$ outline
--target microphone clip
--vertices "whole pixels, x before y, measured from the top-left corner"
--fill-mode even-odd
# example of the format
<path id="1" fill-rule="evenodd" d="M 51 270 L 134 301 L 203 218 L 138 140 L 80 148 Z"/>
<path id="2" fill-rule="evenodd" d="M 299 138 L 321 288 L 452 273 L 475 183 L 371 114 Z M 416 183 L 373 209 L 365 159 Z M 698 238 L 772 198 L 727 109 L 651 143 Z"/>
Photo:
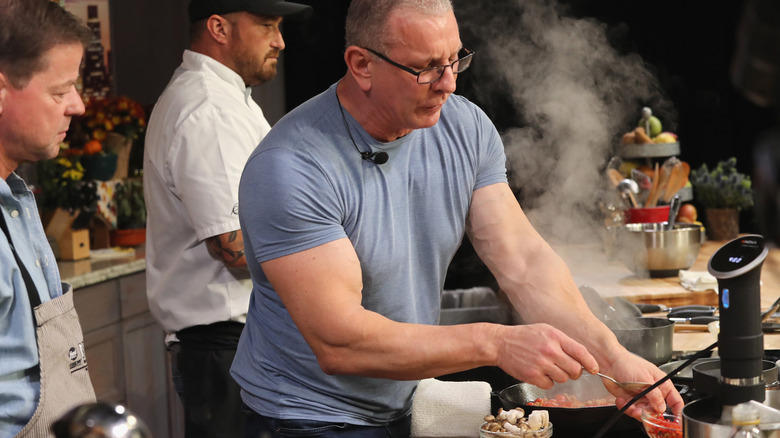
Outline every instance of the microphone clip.
<path id="1" fill-rule="evenodd" d="M 367 151 L 361 152 L 359 151 L 362 159 L 369 161 L 375 164 L 379 165 L 383 164 L 387 162 L 389 157 L 387 153 L 382 151 L 378 152 L 373 152 Z"/>

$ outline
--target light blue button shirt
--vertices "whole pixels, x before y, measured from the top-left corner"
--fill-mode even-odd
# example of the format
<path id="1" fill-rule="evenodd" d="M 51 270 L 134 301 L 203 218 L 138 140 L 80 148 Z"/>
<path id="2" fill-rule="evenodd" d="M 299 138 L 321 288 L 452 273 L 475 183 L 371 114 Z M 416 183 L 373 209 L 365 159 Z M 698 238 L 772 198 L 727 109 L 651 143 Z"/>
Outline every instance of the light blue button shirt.
<path id="1" fill-rule="evenodd" d="M 38 365 L 39 361 L 33 317 L 26 286 L 5 233 L 0 233 L 0 321 L 0 438 L 13 437 L 29 420 L 37 405 L 40 388 Z M 22 179 L 14 173 L 5 180 L 0 179 L 0 206 L 16 250 L 34 282 L 42 303 L 62 295 L 63 288 L 54 256 L 43 229 L 33 194 Z"/>

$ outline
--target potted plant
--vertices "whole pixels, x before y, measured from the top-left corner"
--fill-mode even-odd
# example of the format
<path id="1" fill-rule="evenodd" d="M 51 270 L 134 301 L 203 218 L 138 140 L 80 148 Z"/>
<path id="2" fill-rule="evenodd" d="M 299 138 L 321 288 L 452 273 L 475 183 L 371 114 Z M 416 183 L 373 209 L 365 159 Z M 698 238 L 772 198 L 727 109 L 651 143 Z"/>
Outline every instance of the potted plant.
<path id="1" fill-rule="evenodd" d="M 733 157 L 727 160 L 718 162 L 717 166 L 711 170 L 704 164 L 699 168 L 692 171 L 690 175 L 690 180 L 693 187 L 695 199 L 705 208 L 705 221 L 709 237 L 714 240 L 729 240 L 737 237 L 739 230 L 739 211 L 753 206 L 753 194 L 750 177 L 737 171 L 736 166 L 737 160 Z"/>
<path id="2" fill-rule="evenodd" d="M 114 246 L 134 246 L 139 245 L 145 242 L 146 209 L 144 200 L 143 189 L 143 184 L 141 179 L 127 179 L 118 184 L 114 196 L 114 201 L 116 206 L 117 218 L 117 229 L 112 231 L 111 236 L 111 244 Z"/>
<path id="3" fill-rule="evenodd" d="M 37 178 L 40 188 L 39 199 L 46 235 L 58 243 L 54 250 L 58 259 L 67 260 L 76 260 L 89 257 L 89 224 L 97 209 L 98 194 L 95 182 L 84 178 L 85 172 L 81 164 L 79 155 L 64 147 L 56 158 L 49 160 L 42 160 L 37 163 Z"/>

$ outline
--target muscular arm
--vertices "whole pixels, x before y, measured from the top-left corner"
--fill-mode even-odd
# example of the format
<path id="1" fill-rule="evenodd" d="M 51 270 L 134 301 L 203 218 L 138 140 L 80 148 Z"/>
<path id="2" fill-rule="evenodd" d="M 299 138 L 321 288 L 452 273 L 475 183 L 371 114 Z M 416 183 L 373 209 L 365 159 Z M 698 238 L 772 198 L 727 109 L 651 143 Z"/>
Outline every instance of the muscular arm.
<path id="1" fill-rule="evenodd" d="M 215 258 L 224 262 L 227 267 L 241 267 L 246 266 L 246 261 L 242 233 L 240 230 L 229 232 L 214 236 L 206 239 L 206 245 L 210 255 Z"/>
<path id="2" fill-rule="evenodd" d="M 495 276 L 500 288 L 505 292 L 526 323 L 554 323 L 558 327 L 589 348 L 599 363 L 606 363 L 621 348 L 615 337 L 589 310 L 564 263 L 530 224 L 507 184 L 496 184 L 475 191 L 467 224 L 467 233 L 476 252 Z M 567 373 L 572 375 L 580 365 L 569 362 Z"/>
<path id="3" fill-rule="evenodd" d="M 446 327 L 399 323 L 386 318 L 361 306 L 362 281 L 360 264 L 351 242 L 344 238 L 307 250 L 262 263 L 262 268 L 301 332 L 315 354 L 323 371 L 329 374 L 347 374 L 407 380 L 431 377 L 487 364 L 496 356 L 489 342 L 480 341 L 495 336 L 494 328 L 487 324 L 480 324 Z"/>
<path id="4" fill-rule="evenodd" d="M 477 190 L 474 195 L 467 225 L 467 232 L 477 253 L 495 276 L 501 289 L 505 292 L 526 323 L 550 323 L 584 345 L 597 361 L 600 368 L 613 376 L 620 375 L 626 381 L 655 381 L 664 375 L 658 368 L 626 351 L 607 327 L 595 318 L 582 297 L 563 261 L 533 228 L 506 184 L 496 184 Z M 540 366 L 533 377 L 544 381 L 544 372 L 551 379 L 556 381 L 567 376 L 576 377 L 582 366 L 591 371 L 597 370 L 594 363 L 579 361 L 572 357 L 559 357 L 559 362 L 549 367 Z M 667 382 L 660 390 L 649 394 L 648 399 L 658 409 L 662 409 L 664 395 L 672 406 L 682 407 L 682 400 L 671 384 Z M 506 354 L 499 358 L 499 366 L 506 367 L 502 360 L 522 360 Z M 640 415 L 636 409 L 628 413 L 634 416 Z"/>
<path id="5" fill-rule="evenodd" d="M 506 326 L 483 323 L 448 326 L 439 326 L 399 323 L 362 307 L 362 273 L 359 259 L 350 241 L 344 238 L 323 245 L 262 263 L 262 269 L 315 354 L 323 371 L 330 374 L 347 374 L 407 380 L 432 377 L 482 366 L 500 365 L 515 377 L 534 377 L 523 373 L 523 367 L 529 363 L 538 363 L 531 370 L 550 367 L 564 357 L 576 364 L 582 362 L 594 369 L 597 363 L 581 345 L 550 325 Z M 506 360 L 507 353 L 524 360 Z M 573 373 L 579 376 L 579 368 Z"/>

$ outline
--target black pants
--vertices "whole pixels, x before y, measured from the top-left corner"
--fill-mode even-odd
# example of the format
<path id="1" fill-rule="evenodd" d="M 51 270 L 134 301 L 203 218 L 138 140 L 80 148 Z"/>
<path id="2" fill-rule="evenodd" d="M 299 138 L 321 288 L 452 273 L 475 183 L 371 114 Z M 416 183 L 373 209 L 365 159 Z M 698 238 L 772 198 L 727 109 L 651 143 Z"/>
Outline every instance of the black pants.
<path id="1" fill-rule="evenodd" d="M 240 388 L 229 374 L 243 324 L 232 322 L 222 322 L 209 325 L 191 327 L 177 332 L 180 342 L 170 348 L 175 368 L 179 373 L 185 416 L 185 438 L 219 438 L 244 437 L 245 414 L 242 410 L 242 402 L 240 396 Z"/>
<path id="2" fill-rule="evenodd" d="M 253 411 L 245 404 L 244 409 L 249 415 L 246 438 L 268 438 L 307 437 L 330 438 L 409 438 L 411 429 L 411 415 L 408 415 L 388 424 L 380 426 L 358 426 L 345 423 L 333 423 L 303 419 L 299 420 L 281 420 L 262 416 Z"/>

